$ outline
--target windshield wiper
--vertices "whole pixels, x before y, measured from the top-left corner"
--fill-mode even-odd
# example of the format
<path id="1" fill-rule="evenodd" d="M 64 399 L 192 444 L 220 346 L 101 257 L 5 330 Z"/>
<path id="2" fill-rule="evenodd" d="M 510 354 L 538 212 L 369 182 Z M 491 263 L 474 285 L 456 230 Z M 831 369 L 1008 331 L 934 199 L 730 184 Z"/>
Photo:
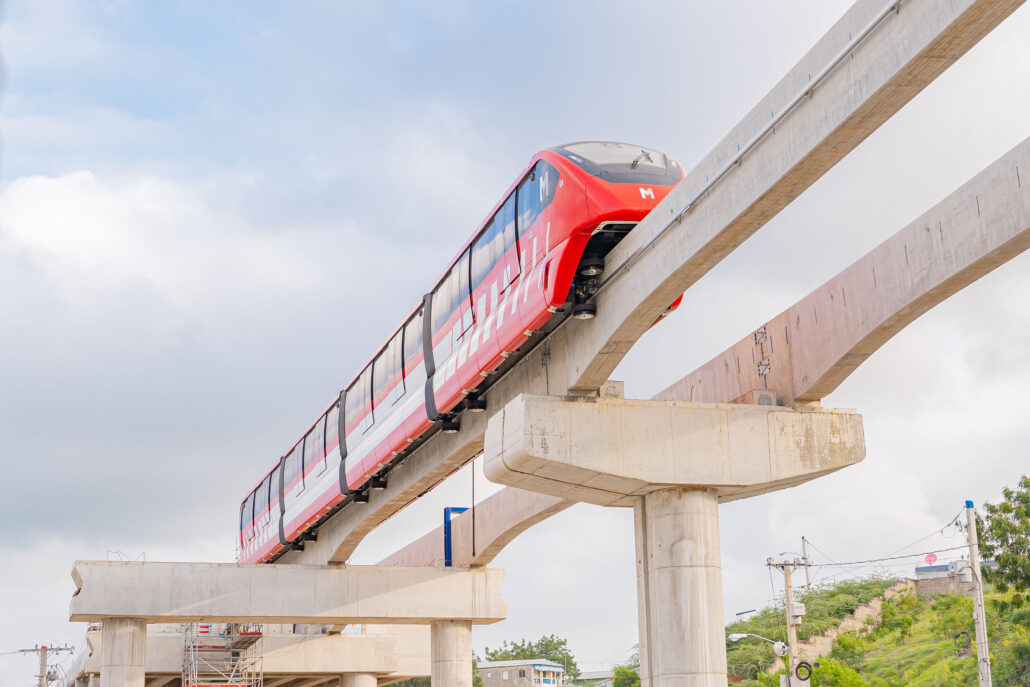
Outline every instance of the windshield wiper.
<path id="1" fill-rule="evenodd" d="M 649 162 L 653 164 L 653 161 L 649 153 L 645 150 L 641 149 L 641 153 L 631 162 L 630 166 L 635 169 L 638 165 L 641 159 L 645 159 Z"/>

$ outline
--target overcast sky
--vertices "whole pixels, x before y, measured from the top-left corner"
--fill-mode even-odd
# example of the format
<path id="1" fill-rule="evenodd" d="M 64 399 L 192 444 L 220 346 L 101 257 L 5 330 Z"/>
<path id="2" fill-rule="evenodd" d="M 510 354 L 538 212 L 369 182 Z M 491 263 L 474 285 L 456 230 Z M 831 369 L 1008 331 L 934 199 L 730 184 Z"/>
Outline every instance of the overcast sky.
<path id="1" fill-rule="evenodd" d="M 238 502 L 423 293 L 535 151 L 580 138 L 626 140 L 665 151 L 691 168 L 850 6 L 845 0 L 754 2 L 249 3 L 7 0 L 0 37 L 4 77 L 0 116 L 0 455 L 4 469 L 0 507 L 0 653 L 48 642 L 82 644 L 85 626 L 66 622 L 73 559 L 118 556 L 151 560 L 232 560 Z M 767 556 L 798 549 L 802 534 L 814 541 L 821 562 L 861 560 L 892 553 L 944 525 L 966 499 L 991 500 L 1029 468 L 1030 256 L 1021 256 L 921 318 L 877 353 L 823 405 L 858 408 L 865 416 L 866 462 L 802 487 L 721 508 L 726 615 L 765 604 L 780 586 L 763 565 Z M 823 283 L 1030 134 L 1030 9 L 1019 11 L 688 293 L 680 310 L 646 335 L 616 372 L 632 397 L 647 397 L 694 369 Z M 475 648 L 552 633 L 566 637 L 586 670 L 624 660 L 638 637 L 631 511 L 580 505 L 546 522 L 514 542 L 494 563 L 505 570 L 509 620 L 473 632 Z M 440 523 L 444 505 L 469 505 L 471 477 L 465 473 L 385 525 L 359 548 L 353 563 L 374 562 Z M 0 687 L 27 687 L 35 671 L 34 657 L 0 655 Z M 904 552 L 955 546 L 951 529 Z M 477 498 L 490 491 L 480 474 Z"/>

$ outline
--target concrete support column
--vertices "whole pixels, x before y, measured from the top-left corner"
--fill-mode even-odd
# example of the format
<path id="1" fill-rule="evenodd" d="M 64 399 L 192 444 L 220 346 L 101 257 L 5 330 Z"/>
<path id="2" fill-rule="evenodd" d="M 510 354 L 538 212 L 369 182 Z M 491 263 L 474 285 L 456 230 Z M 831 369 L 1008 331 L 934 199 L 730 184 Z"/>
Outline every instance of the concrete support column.
<path id="1" fill-rule="evenodd" d="M 473 687 L 471 637 L 471 623 L 467 621 L 439 621 L 431 623 L 431 683 L 433 687 Z"/>
<path id="2" fill-rule="evenodd" d="M 103 630 L 101 652 L 100 687 L 145 687 L 146 624 L 144 619 L 119 617 L 115 618 L 103 618 Z"/>
<path id="3" fill-rule="evenodd" d="M 377 678 L 375 674 L 369 673 L 354 673 L 350 674 L 345 674 L 341 676 L 340 687 L 377 687 Z"/>
<path id="4" fill-rule="evenodd" d="M 715 489 L 673 488 L 653 492 L 639 499 L 634 508 L 638 582 L 638 606 L 641 670 L 641 684 L 645 687 L 723 687 L 727 685 L 720 544 L 718 522 L 718 499 Z"/>

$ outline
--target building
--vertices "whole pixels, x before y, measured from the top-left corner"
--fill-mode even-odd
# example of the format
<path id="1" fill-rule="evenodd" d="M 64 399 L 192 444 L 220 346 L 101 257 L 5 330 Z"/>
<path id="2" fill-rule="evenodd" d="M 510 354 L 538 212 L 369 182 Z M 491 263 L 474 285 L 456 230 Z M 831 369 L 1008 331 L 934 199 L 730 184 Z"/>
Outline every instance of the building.
<path id="1" fill-rule="evenodd" d="M 477 662 L 478 675 L 483 679 L 483 687 L 528 687 L 542 685 L 553 687 L 562 687 L 564 683 L 564 668 L 559 664 L 546 659 L 523 659 L 519 660 Z"/>
<path id="2" fill-rule="evenodd" d="M 915 567 L 915 586 L 916 594 L 921 598 L 928 598 L 946 593 L 972 595 L 973 586 L 971 570 L 967 560 L 963 559 L 940 564 L 921 566 Z"/>

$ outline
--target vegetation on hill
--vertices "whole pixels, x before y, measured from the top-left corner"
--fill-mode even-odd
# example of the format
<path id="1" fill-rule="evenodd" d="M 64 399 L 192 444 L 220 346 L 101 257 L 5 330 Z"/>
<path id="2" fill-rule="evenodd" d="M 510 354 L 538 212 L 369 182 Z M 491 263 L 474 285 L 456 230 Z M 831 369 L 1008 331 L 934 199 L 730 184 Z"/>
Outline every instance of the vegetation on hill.
<path id="1" fill-rule="evenodd" d="M 909 591 L 884 602 L 879 624 L 874 623 L 859 631 L 842 634 L 837 640 L 829 656 L 818 660 L 811 679 L 811 687 L 976 687 L 978 682 L 971 599 L 958 595 L 945 595 L 922 601 Z M 987 611 L 994 683 L 996 687 L 1030 687 L 1030 598 L 1015 592 L 994 592 L 987 595 Z M 763 675 L 737 683 L 740 687 L 779 687 L 779 677 Z"/>
<path id="2" fill-rule="evenodd" d="M 805 604 L 806 614 L 804 621 L 798 628 L 798 638 L 803 641 L 814 635 L 835 627 L 860 606 L 883 594 L 884 590 L 896 582 L 894 578 L 870 578 L 862 580 L 848 580 L 829 587 L 815 587 L 797 594 L 797 598 Z M 772 666 L 776 658 L 771 644 L 755 639 L 746 639 L 727 646 L 728 669 L 731 676 L 755 678 Z M 764 609 L 749 619 L 732 623 L 726 627 L 727 633 L 743 633 L 756 634 L 775 641 L 786 641 L 787 637 L 784 609 L 780 606 Z"/>

